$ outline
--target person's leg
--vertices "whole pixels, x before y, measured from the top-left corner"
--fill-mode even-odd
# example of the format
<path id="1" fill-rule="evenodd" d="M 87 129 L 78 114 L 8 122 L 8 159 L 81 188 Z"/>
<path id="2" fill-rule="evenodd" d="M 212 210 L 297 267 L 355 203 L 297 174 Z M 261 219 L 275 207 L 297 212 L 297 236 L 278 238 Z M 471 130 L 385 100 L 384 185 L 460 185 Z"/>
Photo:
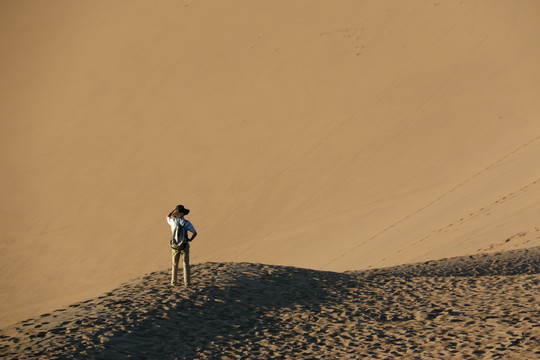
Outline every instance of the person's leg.
<path id="1" fill-rule="evenodd" d="M 179 262 L 180 255 L 180 251 L 178 250 L 172 249 L 172 268 L 171 285 L 176 285 L 177 279 L 177 273 Z"/>
<path id="2" fill-rule="evenodd" d="M 189 243 L 186 248 L 182 251 L 183 257 L 182 255 L 183 261 L 183 265 L 184 285 L 186 286 L 190 285 L 190 274 L 189 255 Z"/>

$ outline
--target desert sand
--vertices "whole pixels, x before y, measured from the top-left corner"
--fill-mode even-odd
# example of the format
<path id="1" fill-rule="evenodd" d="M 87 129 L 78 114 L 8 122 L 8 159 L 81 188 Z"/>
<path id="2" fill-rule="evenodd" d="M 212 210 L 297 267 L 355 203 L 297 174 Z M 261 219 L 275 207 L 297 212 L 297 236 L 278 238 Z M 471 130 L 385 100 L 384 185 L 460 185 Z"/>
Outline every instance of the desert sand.
<path id="1" fill-rule="evenodd" d="M 447 259 L 368 271 L 341 273 L 280 266 L 246 263 L 206 263 L 195 266 L 193 287 L 170 287 L 168 271 L 155 272 L 135 279 L 103 295 L 20 322 L 0 332 L 0 346 L 6 359 L 46 357 L 52 359 L 86 358 L 97 359 L 129 358 L 148 359 L 313 359 L 317 358 L 340 359 L 540 359 L 540 247 L 529 249 Z"/>
<path id="2" fill-rule="evenodd" d="M 296 267 L 301 274 L 329 270 L 340 284 L 351 276 L 343 271 L 376 269 L 453 257 L 540 247 L 540 46 L 540 2 L 535 0 L 389 1 L 165 1 L 5 1 L 0 2 L 0 144 L 1 148 L 0 329 L 110 292 L 122 283 L 150 273 L 157 280 L 170 265 L 169 228 L 164 218 L 174 205 L 183 204 L 192 210 L 189 217 L 199 232 L 190 258 L 202 273 L 219 263 L 234 272 L 238 263 L 251 263 L 253 273 Z"/>

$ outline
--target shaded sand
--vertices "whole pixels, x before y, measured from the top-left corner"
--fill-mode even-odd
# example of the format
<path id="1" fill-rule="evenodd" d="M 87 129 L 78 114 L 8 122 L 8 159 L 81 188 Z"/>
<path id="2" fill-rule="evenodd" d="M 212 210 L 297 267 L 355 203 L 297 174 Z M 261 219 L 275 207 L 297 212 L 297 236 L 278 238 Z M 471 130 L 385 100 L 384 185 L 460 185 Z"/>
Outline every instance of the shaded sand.
<path id="1" fill-rule="evenodd" d="M 540 274 L 540 247 L 488 255 L 454 258 L 377 270 L 340 273 L 246 263 L 204 263 L 193 267 L 194 285 L 189 288 L 168 286 L 169 275 L 167 271 L 155 272 L 134 280 L 102 296 L 26 320 L 1 331 L 1 352 L 6 359 L 38 357 L 57 358 L 113 358 L 182 359 L 249 358 L 270 359 L 303 358 L 359 358 L 460 359 L 473 358 L 528 359 L 540 358 Z"/>

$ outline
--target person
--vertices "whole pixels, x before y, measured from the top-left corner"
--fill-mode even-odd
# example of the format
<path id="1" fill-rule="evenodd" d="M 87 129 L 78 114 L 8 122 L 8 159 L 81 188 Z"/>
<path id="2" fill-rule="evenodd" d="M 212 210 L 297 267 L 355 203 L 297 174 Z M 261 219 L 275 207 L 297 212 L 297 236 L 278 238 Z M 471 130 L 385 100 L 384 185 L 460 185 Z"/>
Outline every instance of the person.
<path id="1" fill-rule="evenodd" d="M 174 235 L 176 229 L 179 225 L 183 226 L 186 232 L 187 245 L 182 249 L 172 249 L 172 269 L 171 284 L 172 286 L 176 285 L 178 268 L 180 257 L 182 257 L 184 281 L 185 286 L 190 286 L 190 272 L 189 257 L 190 247 L 189 243 L 194 240 L 197 235 L 197 233 L 194 227 L 190 221 L 183 217 L 189 214 L 190 210 L 185 208 L 183 205 L 177 205 L 167 216 L 167 221 L 171 227 L 172 234 Z M 191 236 L 188 234 L 191 233 Z"/>

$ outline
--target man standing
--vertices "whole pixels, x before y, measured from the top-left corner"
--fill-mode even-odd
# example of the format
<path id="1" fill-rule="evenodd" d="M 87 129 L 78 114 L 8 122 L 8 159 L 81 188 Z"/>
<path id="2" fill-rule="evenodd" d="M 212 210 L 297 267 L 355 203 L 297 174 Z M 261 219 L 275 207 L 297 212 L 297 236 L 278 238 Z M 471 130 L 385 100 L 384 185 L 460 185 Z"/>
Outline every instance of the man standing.
<path id="1" fill-rule="evenodd" d="M 176 285 L 177 281 L 177 274 L 180 256 L 182 256 L 184 281 L 185 286 L 190 286 L 190 275 L 189 254 L 190 242 L 194 240 L 197 235 L 197 233 L 191 222 L 184 218 L 185 215 L 189 214 L 190 210 L 185 208 L 183 205 L 177 205 L 167 216 L 167 222 L 170 224 L 173 237 L 178 227 L 178 241 L 181 242 L 184 238 L 187 242 L 179 247 L 176 246 L 172 248 L 172 270 L 171 285 Z M 190 238 L 188 232 L 192 233 Z"/>

